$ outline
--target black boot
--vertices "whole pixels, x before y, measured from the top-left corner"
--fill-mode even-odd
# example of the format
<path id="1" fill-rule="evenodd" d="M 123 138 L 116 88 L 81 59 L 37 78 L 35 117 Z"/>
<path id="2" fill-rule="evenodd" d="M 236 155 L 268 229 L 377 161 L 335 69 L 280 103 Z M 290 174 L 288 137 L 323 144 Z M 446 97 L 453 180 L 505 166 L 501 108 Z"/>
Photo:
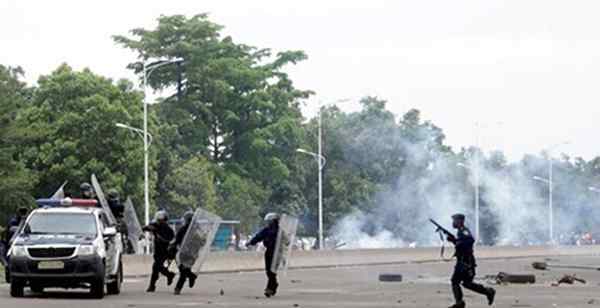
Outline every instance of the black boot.
<path id="1" fill-rule="evenodd" d="M 189 281 L 189 287 L 192 288 L 194 287 L 197 277 L 197 275 L 193 273 L 190 273 L 192 274 L 188 277 Z"/>
<path id="2" fill-rule="evenodd" d="M 492 288 L 488 288 L 488 294 L 487 292 L 486 296 L 488 300 L 488 305 L 493 305 L 495 297 L 496 292 L 495 289 Z"/>
<path id="3" fill-rule="evenodd" d="M 275 295 L 275 292 L 273 290 L 269 289 L 265 289 L 264 295 L 268 298 L 269 298 Z"/>
<path id="4" fill-rule="evenodd" d="M 169 272 L 169 274 L 167 276 L 167 284 L 168 286 L 172 285 L 173 282 L 176 275 L 174 274 L 176 273 Z"/>
<path id="5" fill-rule="evenodd" d="M 459 301 L 461 302 L 458 302 L 455 304 L 449 307 L 450 308 L 465 308 L 466 306 L 464 301 Z"/>
<path id="6" fill-rule="evenodd" d="M 147 288 L 146 292 L 151 293 L 156 291 L 156 289 L 155 285 L 151 285 Z"/>
<path id="7" fill-rule="evenodd" d="M 174 291 L 174 295 L 180 295 L 181 293 L 181 289 L 177 288 L 175 288 Z"/>

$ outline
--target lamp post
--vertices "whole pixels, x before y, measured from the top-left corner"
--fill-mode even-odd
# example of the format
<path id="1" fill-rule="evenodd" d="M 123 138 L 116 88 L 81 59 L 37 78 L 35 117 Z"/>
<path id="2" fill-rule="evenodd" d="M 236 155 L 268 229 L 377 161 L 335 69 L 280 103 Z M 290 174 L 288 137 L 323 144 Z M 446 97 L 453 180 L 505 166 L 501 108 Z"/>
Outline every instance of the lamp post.
<path id="1" fill-rule="evenodd" d="M 547 154 L 548 152 L 549 168 L 548 172 L 549 176 L 547 180 L 536 176 L 535 175 L 534 180 L 540 181 L 548 184 L 549 192 L 549 225 L 550 239 L 551 243 L 554 243 L 554 225 L 553 202 L 553 166 L 552 151 L 558 147 L 564 145 L 569 144 L 569 141 L 565 141 L 554 145 L 546 149 Z"/>
<path id="2" fill-rule="evenodd" d="M 149 213 L 150 209 L 149 190 L 149 146 L 152 140 L 151 136 L 148 132 L 148 108 L 147 82 L 150 75 L 158 68 L 166 65 L 184 62 L 183 59 L 178 58 L 176 59 L 159 61 L 148 64 L 144 62 L 142 64 L 143 81 L 142 88 L 144 94 L 143 105 L 143 129 L 138 129 L 121 123 L 117 123 L 117 126 L 121 128 L 126 128 L 142 135 L 144 146 L 144 208 L 145 224 L 148 225 L 150 221 L 150 215 Z M 149 253 L 149 246 L 146 246 L 146 253 Z"/>
<path id="3" fill-rule="evenodd" d="M 476 242 L 480 242 L 480 219 L 479 210 L 480 206 L 479 195 L 479 171 L 478 162 L 476 162 L 474 167 L 472 166 L 468 166 L 463 163 L 457 163 L 457 166 L 468 170 L 472 172 L 475 178 L 474 188 L 475 208 L 475 236 Z"/>
<path id="4" fill-rule="evenodd" d="M 322 154 L 322 115 L 323 107 L 328 105 L 346 102 L 351 99 L 345 98 L 343 99 L 339 99 L 326 104 L 319 102 L 318 121 L 318 153 L 311 152 L 301 149 L 297 149 L 297 152 L 307 154 L 317 158 L 318 162 L 318 193 L 319 195 L 318 200 L 319 216 L 318 220 L 319 230 L 319 249 L 324 249 L 323 242 L 323 189 L 322 185 L 323 177 L 323 169 L 326 162 L 325 158 Z"/>
<path id="5" fill-rule="evenodd" d="M 540 176 L 535 176 L 531 179 L 547 184 L 549 188 L 549 200 L 548 204 L 549 218 L 549 235 L 550 243 L 554 243 L 554 239 L 553 222 L 554 219 L 553 214 L 553 208 L 552 191 L 553 183 L 551 180 L 539 177 Z"/>
<path id="6" fill-rule="evenodd" d="M 319 176 L 318 177 L 318 235 L 319 249 L 323 249 L 323 206 L 322 202 L 323 196 L 322 191 L 323 193 L 322 186 L 322 172 L 324 167 L 326 163 L 326 158 L 319 153 L 315 153 L 302 149 L 295 150 L 300 153 L 306 154 L 312 156 L 317 159 L 318 163 Z"/>
<path id="7" fill-rule="evenodd" d="M 166 65 L 184 62 L 183 59 L 174 59 L 170 60 L 160 61 L 149 64 L 143 63 L 143 88 L 144 96 L 143 109 L 144 115 L 143 119 L 144 161 L 144 192 L 145 214 L 145 224 L 148 225 L 150 221 L 149 214 L 150 203 L 149 198 L 149 157 L 148 122 L 147 81 L 150 75 L 158 68 Z"/>

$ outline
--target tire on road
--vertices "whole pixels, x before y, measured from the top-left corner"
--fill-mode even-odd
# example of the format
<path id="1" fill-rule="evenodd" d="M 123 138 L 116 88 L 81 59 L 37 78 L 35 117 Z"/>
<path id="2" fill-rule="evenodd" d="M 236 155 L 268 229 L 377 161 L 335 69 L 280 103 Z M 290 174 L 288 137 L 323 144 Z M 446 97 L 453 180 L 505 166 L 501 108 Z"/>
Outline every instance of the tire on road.
<path id="1" fill-rule="evenodd" d="M 535 275 L 531 274 L 516 274 L 500 273 L 497 278 L 498 281 L 502 283 L 521 283 L 519 284 L 531 283 L 531 284 L 535 283 L 536 279 Z"/>
<path id="2" fill-rule="evenodd" d="M 117 275 L 113 281 L 107 284 L 107 294 L 112 295 L 116 295 L 120 294 L 122 285 L 123 277 L 123 269 L 121 261 L 119 264 L 119 268 L 117 272 Z"/>
<path id="3" fill-rule="evenodd" d="M 31 291 L 35 293 L 43 293 L 44 289 L 43 287 L 39 285 L 34 284 L 30 286 Z"/>
<path id="4" fill-rule="evenodd" d="M 12 279 L 10 286 L 10 295 L 13 297 L 19 298 L 24 296 L 24 283 L 14 279 Z"/>
<path id="5" fill-rule="evenodd" d="M 384 282 L 401 282 L 403 278 L 404 277 L 400 274 L 380 274 L 379 277 L 379 281 Z"/>
<path id="6" fill-rule="evenodd" d="M 92 281 L 90 288 L 90 295 L 94 298 L 98 299 L 102 299 L 104 297 L 105 277 L 105 267 L 103 264 L 100 268 L 96 278 Z"/>

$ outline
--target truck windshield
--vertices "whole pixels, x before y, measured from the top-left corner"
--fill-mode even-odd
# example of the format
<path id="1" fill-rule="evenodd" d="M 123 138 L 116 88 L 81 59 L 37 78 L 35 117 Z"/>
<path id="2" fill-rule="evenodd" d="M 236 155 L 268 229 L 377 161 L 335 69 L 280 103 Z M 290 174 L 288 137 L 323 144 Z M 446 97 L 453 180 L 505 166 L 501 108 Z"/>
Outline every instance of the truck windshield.
<path id="1" fill-rule="evenodd" d="M 97 226 L 95 218 L 93 214 L 83 213 L 34 213 L 25 228 L 25 233 L 34 234 L 75 234 L 96 235 Z"/>

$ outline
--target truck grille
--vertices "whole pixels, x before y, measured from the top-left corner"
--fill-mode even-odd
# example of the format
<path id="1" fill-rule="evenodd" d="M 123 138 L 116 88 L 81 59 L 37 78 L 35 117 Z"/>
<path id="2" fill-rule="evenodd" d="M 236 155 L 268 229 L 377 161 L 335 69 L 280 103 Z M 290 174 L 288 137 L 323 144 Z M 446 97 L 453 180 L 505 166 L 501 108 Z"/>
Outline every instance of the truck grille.
<path id="1" fill-rule="evenodd" d="M 28 251 L 30 256 L 34 258 L 63 258 L 72 256 L 75 250 L 75 247 L 61 248 L 57 248 L 51 247 L 49 248 L 29 248 Z"/>

